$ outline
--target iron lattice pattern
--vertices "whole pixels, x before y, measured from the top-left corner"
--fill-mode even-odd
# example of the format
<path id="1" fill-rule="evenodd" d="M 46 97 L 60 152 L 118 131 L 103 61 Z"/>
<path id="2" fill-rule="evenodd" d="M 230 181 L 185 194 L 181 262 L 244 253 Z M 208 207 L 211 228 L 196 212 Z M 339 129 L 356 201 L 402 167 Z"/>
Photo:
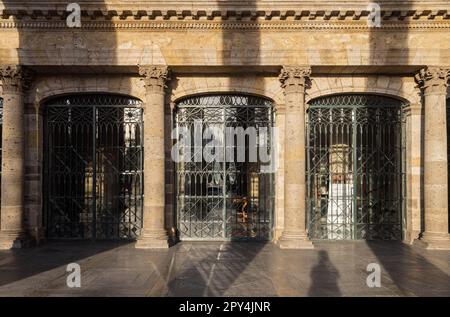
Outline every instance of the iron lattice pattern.
<path id="1" fill-rule="evenodd" d="M 203 147 L 195 147 L 194 140 L 189 144 L 185 144 L 180 152 L 189 153 L 190 159 L 177 164 L 176 173 L 177 181 L 177 204 L 178 226 L 181 239 L 206 239 L 210 240 L 239 239 L 258 239 L 263 240 L 271 238 L 273 202 L 273 174 L 260 172 L 263 165 L 271 162 L 262 163 L 259 158 L 253 162 L 249 159 L 249 138 L 245 138 L 245 143 L 241 143 L 245 157 L 244 162 L 237 160 L 237 149 L 238 143 L 237 136 L 233 137 L 233 146 L 229 143 L 231 136 L 226 135 L 226 127 L 242 128 L 255 127 L 258 135 L 263 127 L 269 132 L 269 139 L 273 122 L 272 115 L 272 103 L 264 99 L 250 96 L 238 95 L 213 95 L 190 98 L 182 101 L 177 105 L 176 123 L 178 130 L 187 129 L 193 138 L 195 134 L 195 122 L 199 122 L 200 137 L 207 127 L 215 127 L 222 131 L 220 138 L 223 145 L 216 150 L 226 153 L 226 143 L 229 153 L 233 153 L 232 159 L 226 162 L 220 161 L 208 162 L 203 159 L 196 161 L 196 157 L 203 149 L 207 148 L 212 139 L 203 139 L 200 143 Z M 273 149 L 268 146 L 268 154 Z"/>
<path id="2" fill-rule="evenodd" d="M 142 134 L 143 124 L 141 103 L 137 100 L 119 96 L 105 95 L 79 95 L 55 99 L 46 104 L 45 111 L 44 208 L 46 230 L 49 238 L 135 239 L 139 236 L 142 225 L 143 199 L 143 147 Z"/>
<path id="3" fill-rule="evenodd" d="M 309 234 L 312 239 L 332 239 L 336 240 L 355 239 L 372 239 L 395 240 L 401 239 L 401 231 L 404 190 L 404 123 L 401 102 L 387 97 L 372 95 L 339 95 L 321 98 L 312 101 L 308 110 L 307 153 L 308 212 Z"/>

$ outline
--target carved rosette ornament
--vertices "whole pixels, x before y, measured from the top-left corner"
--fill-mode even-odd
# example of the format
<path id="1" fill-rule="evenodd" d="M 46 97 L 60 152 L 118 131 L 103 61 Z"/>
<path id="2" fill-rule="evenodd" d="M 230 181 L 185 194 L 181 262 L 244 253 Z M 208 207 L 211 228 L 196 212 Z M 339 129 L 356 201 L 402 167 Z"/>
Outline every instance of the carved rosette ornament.
<path id="1" fill-rule="evenodd" d="M 431 66 L 420 70 L 418 74 L 416 74 L 415 78 L 420 88 L 422 88 L 425 94 L 446 94 L 446 90 L 448 86 L 448 82 L 450 78 L 450 68 L 442 67 Z"/>
<path id="2" fill-rule="evenodd" d="M 309 88 L 310 82 L 311 68 L 307 66 L 284 66 L 279 77 L 281 83 L 281 87 L 285 89 L 285 93 L 294 92 L 300 92 L 304 93 L 304 89 Z M 301 91 L 298 90 L 301 89 Z"/>
<path id="3" fill-rule="evenodd" d="M 0 64 L 0 79 L 3 93 L 20 93 L 27 89 L 31 86 L 32 78 L 32 73 L 30 70 L 19 65 L 7 65 L 1 66 Z"/>
<path id="4" fill-rule="evenodd" d="M 170 79 L 170 69 L 166 66 L 163 65 L 159 66 L 139 66 L 139 74 L 145 77 L 142 80 L 146 88 L 151 90 L 154 92 L 158 92 L 163 93 L 165 88 L 167 88 L 167 83 Z"/>

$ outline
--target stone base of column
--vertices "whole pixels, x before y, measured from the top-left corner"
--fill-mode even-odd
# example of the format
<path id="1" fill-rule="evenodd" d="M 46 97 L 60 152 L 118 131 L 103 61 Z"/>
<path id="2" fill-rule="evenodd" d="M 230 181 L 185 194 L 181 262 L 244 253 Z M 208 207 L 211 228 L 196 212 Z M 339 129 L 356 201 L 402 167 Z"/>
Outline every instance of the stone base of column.
<path id="1" fill-rule="evenodd" d="M 135 248 L 140 249 L 168 249 L 169 247 L 168 236 L 166 231 L 164 230 L 160 230 L 156 231 L 152 230 L 153 231 L 144 231 L 140 238 L 136 241 Z"/>
<path id="2" fill-rule="evenodd" d="M 314 249 L 314 245 L 313 244 L 308 238 L 305 232 L 283 232 L 283 233 L 279 240 L 278 239 L 278 244 L 281 249 Z"/>
<path id="3" fill-rule="evenodd" d="M 26 247 L 28 244 L 28 242 L 23 233 L 23 232 L 15 230 L 0 230 L 0 250 L 2 250 L 17 249 Z"/>
<path id="4" fill-rule="evenodd" d="M 413 245 L 420 235 L 420 232 L 415 230 L 411 231 L 404 230 L 403 233 L 403 238 L 402 242 L 408 245 Z"/>
<path id="5" fill-rule="evenodd" d="M 414 246 L 416 246 L 429 250 L 450 250 L 450 234 L 432 233 L 425 232 L 420 239 L 415 240 L 414 242 Z"/>

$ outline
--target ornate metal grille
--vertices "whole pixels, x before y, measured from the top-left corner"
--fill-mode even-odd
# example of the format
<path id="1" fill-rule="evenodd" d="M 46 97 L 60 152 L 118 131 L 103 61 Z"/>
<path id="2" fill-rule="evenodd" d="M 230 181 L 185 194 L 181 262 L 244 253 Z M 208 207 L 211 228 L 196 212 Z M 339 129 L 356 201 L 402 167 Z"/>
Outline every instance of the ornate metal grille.
<path id="1" fill-rule="evenodd" d="M 142 139 L 143 121 L 141 102 L 135 99 L 120 96 L 100 95 L 78 95 L 53 99 L 45 105 L 44 172 L 44 213 L 46 230 L 49 238 L 133 239 L 139 236 L 142 225 L 143 191 L 143 143 Z"/>
<path id="2" fill-rule="evenodd" d="M 386 239 L 396 240 L 401 238 L 401 231 L 404 187 L 404 119 L 401 102 L 384 96 L 352 94 L 331 96 L 313 100 L 310 104 L 307 117 L 307 173 L 308 195 L 307 199 L 309 234 L 312 239 L 332 239 L 336 240 L 353 239 Z"/>
<path id="3" fill-rule="evenodd" d="M 234 155 L 232 160 L 208 162 L 203 159 L 196 162 L 195 156 L 212 140 L 201 140 L 202 148 L 196 147 L 193 141 L 183 147 L 183 152 L 190 151 L 190 160 L 177 163 L 176 170 L 178 227 L 181 239 L 187 240 L 192 239 L 222 240 L 233 239 L 270 239 L 272 230 L 273 192 L 273 173 L 260 173 L 262 166 L 271 162 L 262 163 L 258 155 L 258 162 L 250 162 L 249 157 L 250 138 L 245 138 L 245 152 L 246 158 L 244 162 L 237 161 L 237 139 L 234 135 L 233 149 Z M 177 103 L 176 124 L 178 130 L 187 129 L 193 138 L 195 133 L 195 122 L 200 122 L 200 139 L 203 132 L 209 127 L 215 127 L 221 129 L 223 143 L 219 150 L 225 153 L 231 137 L 225 131 L 227 127 L 242 128 L 255 127 L 258 135 L 263 127 L 270 133 L 273 124 L 272 103 L 265 99 L 250 96 L 238 95 L 212 95 L 189 98 Z"/>

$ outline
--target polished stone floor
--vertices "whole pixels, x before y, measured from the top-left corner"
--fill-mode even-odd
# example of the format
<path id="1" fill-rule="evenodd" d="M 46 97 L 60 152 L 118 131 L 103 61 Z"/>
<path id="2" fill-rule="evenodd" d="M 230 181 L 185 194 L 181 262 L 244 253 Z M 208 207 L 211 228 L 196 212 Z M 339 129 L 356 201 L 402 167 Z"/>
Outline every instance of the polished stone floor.
<path id="1" fill-rule="evenodd" d="M 181 243 L 168 250 L 157 251 L 135 250 L 133 244 L 75 242 L 67 243 L 48 243 L 40 247 L 13 251 L 0 251 L 0 296 L 450 296 L 450 251 L 426 251 L 395 242 L 357 242 L 323 242 L 315 244 L 315 250 L 282 250 L 270 243 L 214 243 L 210 242 L 192 243 Z M 81 288 L 69 288 L 66 283 L 67 275 L 66 268 L 68 263 L 78 263 L 81 268 Z M 378 263 L 382 271 L 380 288 L 369 288 L 366 283 L 368 263 Z"/>

